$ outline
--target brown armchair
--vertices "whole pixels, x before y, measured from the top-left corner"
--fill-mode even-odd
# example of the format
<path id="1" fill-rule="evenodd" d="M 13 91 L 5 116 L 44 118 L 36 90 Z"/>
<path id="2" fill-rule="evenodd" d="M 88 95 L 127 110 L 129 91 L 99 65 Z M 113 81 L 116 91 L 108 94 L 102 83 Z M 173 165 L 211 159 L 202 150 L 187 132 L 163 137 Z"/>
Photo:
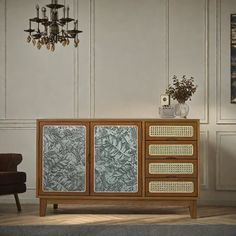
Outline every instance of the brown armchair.
<path id="1" fill-rule="evenodd" d="M 21 154 L 11 153 L 0 154 L 0 195 L 14 194 L 15 199 L 18 211 L 21 211 L 21 207 L 18 196 L 18 193 L 22 193 L 26 191 L 26 184 L 25 186 L 26 178 L 26 173 L 24 172 L 18 172 L 17 170 L 17 166 L 22 160 L 22 156 Z"/>

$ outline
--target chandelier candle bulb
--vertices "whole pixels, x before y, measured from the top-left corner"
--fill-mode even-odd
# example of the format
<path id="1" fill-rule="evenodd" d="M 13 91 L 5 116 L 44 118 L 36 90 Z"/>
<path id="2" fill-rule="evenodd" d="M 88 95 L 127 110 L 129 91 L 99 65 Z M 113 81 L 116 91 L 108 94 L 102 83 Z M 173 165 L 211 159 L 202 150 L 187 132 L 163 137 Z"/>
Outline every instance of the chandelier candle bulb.
<path id="1" fill-rule="evenodd" d="M 39 18 L 39 5 L 37 4 L 36 6 L 37 18 Z"/>
<path id="2" fill-rule="evenodd" d="M 63 10 L 63 18 L 65 18 L 65 12 L 66 10 L 64 5 Z"/>
<path id="3" fill-rule="evenodd" d="M 70 11 L 69 5 L 67 5 L 67 18 L 69 18 L 69 9 Z"/>
<path id="4" fill-rule="evenodd" d="M 46 8 L 44 7 L 41 8 L 42 14 L 42 18 L 44 19 L 48 18 L 46 16 Z"/>
<path id="5" fill-rule="evenodd" d="M 74 23 L 74 29 L 77 30 L 78 28 L 78 21 L 77 19 Z"/>

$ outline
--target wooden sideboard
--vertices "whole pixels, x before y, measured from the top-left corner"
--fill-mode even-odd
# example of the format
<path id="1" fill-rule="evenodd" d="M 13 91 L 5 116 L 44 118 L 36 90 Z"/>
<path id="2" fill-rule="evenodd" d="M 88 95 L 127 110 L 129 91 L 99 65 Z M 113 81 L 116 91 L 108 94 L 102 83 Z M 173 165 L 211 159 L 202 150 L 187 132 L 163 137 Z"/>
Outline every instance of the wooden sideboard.
<path id="1" fill-rule="evenodd" d="M 126 204 L 133 203 L 137 204 L 148 201 L 154 204 L 171 204 L 189 207 L 191 218 L 197 218 L 197 202 L 199 187 L 199 119 L 193 119 L 39 119 L 37 123 L 37 196 L 40 200 L 40 216 L 45 216 L 47 204 L 53 204 L 55 209 L 61 203 L 105 203 Z"/>

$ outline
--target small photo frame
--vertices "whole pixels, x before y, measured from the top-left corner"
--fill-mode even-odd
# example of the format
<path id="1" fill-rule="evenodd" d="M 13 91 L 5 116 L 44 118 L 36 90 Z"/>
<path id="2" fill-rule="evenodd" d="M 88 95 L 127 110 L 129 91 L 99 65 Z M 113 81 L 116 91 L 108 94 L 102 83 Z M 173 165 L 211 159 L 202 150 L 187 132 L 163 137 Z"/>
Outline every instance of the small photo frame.
<path id="1" fill-rule="evenodd" d="M 160 100 L 161 106 L 169 106 L 170 104 L 170 96 L 166 94 L 162 94 L 160 97 Z"/>

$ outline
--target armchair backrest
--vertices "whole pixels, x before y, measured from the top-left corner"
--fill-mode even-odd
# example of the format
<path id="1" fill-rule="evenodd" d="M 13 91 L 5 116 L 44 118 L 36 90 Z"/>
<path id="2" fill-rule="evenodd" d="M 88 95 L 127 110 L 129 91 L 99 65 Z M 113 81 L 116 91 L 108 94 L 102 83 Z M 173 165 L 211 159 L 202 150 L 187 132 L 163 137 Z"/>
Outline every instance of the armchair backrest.
<path id="1" fill-rule="evenodd" d="M 22 155 L 17 153 L 0 153 L 0 171 L 17 171 L 17 166 L 20 162 L 21 164 L 22 159 Z"/>

